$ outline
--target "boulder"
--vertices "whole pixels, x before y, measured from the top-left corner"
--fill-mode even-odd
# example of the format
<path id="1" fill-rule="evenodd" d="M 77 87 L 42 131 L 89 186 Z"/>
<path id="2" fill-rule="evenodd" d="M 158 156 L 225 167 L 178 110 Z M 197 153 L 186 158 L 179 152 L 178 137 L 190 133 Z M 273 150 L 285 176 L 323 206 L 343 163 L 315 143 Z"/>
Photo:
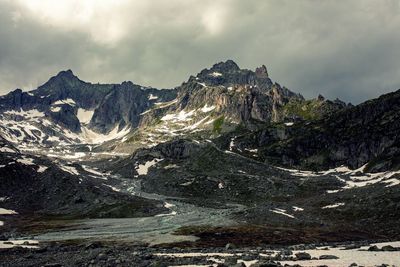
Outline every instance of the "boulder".
<path id="1" fill-rule="evenodd" d="M 368 251 L 380 251 L 380 249 L 375 245 L 371 246 L 368 248 Z"/>
<path id="2" fill-rule="evenodd" d="M 334 255 L 322 255 L 318 258 L 321 260 L 332 259 L 338 259 L 340 258 Z"/>
<path id="3" fill-rule="evenodd" d="M 311 260 L 311 255 L 308 253 L 304 252 L 300 252 L 295 254 L 297 260 Z"/>
<path id="4" fill-rule="evenodd" d="M 385 245 L 387 246 L 384 246 L 380 249 L 383 251 L 396 251 L 398 250 L 394 247 L 390 245 Z"/>

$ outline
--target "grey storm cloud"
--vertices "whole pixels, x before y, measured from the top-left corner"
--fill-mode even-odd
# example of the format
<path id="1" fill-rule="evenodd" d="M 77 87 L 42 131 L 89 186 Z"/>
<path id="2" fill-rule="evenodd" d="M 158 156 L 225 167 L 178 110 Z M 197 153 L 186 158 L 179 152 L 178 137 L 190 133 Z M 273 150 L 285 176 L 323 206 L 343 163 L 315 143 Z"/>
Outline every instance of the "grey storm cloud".
<path id="1" fill-rule="evenodd" d="M 309 98 L 322 94 L 329 98 L 338 98 L 356 103 L 400 88 L 400 34 L 400 2 L 392 0 L 315 1 L 307 0 L 151 0 L 147 1 L 109 0 L 98 1 L 92 0 L 0 0 L 0 93 L 6 93 L 14 88 L 33 89 L 61 70 L 72 69 L 81 79 L 93 82 L 121 82 L 128 79 L 135 83 L 162 88 L 171 88 L 180 84 L 190 76 L 217 62 L 232 59 L 241 67 L 251 69 L 263 64 L 267 66 L 273 80 Z"/>

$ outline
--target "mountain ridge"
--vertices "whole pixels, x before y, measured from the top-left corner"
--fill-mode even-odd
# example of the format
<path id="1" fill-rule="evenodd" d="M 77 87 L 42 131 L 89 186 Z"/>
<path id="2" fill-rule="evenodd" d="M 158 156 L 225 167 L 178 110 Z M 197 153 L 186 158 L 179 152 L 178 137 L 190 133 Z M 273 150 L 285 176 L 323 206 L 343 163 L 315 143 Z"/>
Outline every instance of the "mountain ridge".
<path id="1" fill-rule="evenodd" d="M 200 71 L 196 76 L 190 76 L 187 81 L 172 89 L 159 89 L 140 86 L 129 81 L 118 84 L 93 84 L 82 81 L 70 70 L 61 71 L 35 90 L 28 92 L 14 91 L 0 98 L 0 109 L 9 120 L 24 118 L 30 120 L 30 114 L 19 117 L 18 112 L 12 113 L 9 109 L 36 110 L 44 115 L 34 117 L 33 126 L 41 136 L 27 133 L 24 129 L 19 129 L 27 145 L 33 140 L 43 140 L 47 144 L 59 139 L 71 144 L 88 142 L 88 138 L 95 140 L 111 140 L 118 137 L 121 142 L 110 142 L 111 147 L 106 145 L 102 149 L 113 149 L 131 152 L 140 147 L 153 145 L 180 137 L 197 135 L 202 138 L 214 138 L 221 134 L 228 133 L 238 127 L 244 127 L 251 131 L 255 131 L 264 124 L 277 123 L 293 123 L 319 120 L 352 106 L 337 99 L 332 101 L 320 96 L 315 99 L 306 100 L 301 94 L 292 91 L 271 80 L 266 65 L 259 66 L 254 71 L 240 68 L 233 60 L 227 60 L 213 65 Z M 3 136 L 12 136 L 17 129 L 11 130 L 3 126 Z M 50 121 L 49 127 L 43 127 L 45 119 Z"/>
<path id="2" fill-rule="evenodd" d="M 38 89 L 30 92 L 15 91 L 0 97 L 0 204 L 6 209 L 19 213 L 14 221 L 0 216 L 6 227 L 5 237 L 19 231 L 20 225 L 12 224 L 33 215 L 47 223 L 48 218 L 66 219 L 145 217 L 144 221 L 149 222 L 151 240 L 155 239 L 154 230 L 162 237 L 172 237 L 174 233 L 192 233 L 204 240 L 211 234 L 211 238 L 224 236 L 223 242 L 238 242 L 238 232 L 232 232 L 231 225 L 240 224 L 246 232 L 279 230 L 279 240 L 284 243 L 309 242 L 311 233 L 324 233 L 315 240 L 345 241 L 352 239 L 396 238 L 400 236 L 398 225 L 400 206 L 399 198 L 400 172 L 400 90 L 354 106 L 338 100 L 328 100 L 321 96 L 314 99 L 307 99 L 272 80 L 265 65 L 252 70 L 241 69 L 235 62 L 227 60 L 205 69 L 173 89 L 158 90 L 126 82 L 119 84 L 93 84 L 82 81 L 70 71 L 62 71 Z M 129 219 L 129 226 L 114 229 L 111 235 L 126 236 L 134 220 Z M 251 245 L 271 241 L 266 234 L 260 239 L 247 239 L 242 244 Z M 299 235 L 295 236 L 283 229 L 303 230 L 309 239 Z M 147 230 L 138 234 L 146 237 Z M 193 246 L 200 244 L 190 239 Z"/>

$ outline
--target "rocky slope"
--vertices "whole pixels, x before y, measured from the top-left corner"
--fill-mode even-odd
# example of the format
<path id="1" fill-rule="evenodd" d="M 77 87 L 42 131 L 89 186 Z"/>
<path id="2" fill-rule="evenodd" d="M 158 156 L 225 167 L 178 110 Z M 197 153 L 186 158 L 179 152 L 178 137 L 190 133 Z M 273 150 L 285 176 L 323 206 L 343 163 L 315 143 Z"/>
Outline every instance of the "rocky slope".
<path id="1" fill-rule="evenodd" d="M 11 214 L 25 218 L 35 219 L 44 217 L 51 218 L 74 218 L 137 217 L 153 215 L 166 211 L 160 202 L 124 194 L 114 190 L 102 176 L 102 174 L 76 164 L 70 164 L 59 160 L 54 161 L 41 157 L 22 153 L 11 144 L 0 136 L 0 208 L 13 211 Z M 8 215 L 3 219 L 10 219 Z M 0 213 L 0 218 L 4 213 Z M 13 227 L 7 224 L 6 226 Z"/>
<path id="2" fill-rule="evenodd" d="M 298 168 L 324 170 L 344 165 L 356 169 L 367 164 L 365 171 L 370 171 L 374 172 L 400 169 L 399 154 L 400 104 L 400 91 L 396 91 L 353 107 L 335 112 L 318 120 L 314 120 L 282 124 L 273 124 L 266 126 L 262 129 L 249 133 L 239 134 L 235 138 L 235 151 L 242 151 L 246 149 L 258 149 L 257 155 L 261 161 Z"/>
<path id="3" fill-rule="evenodd" d="M 359 238 L 394 237 L 399 235 L 396 222 L 400 217 L 400 211 L 398 187 L 400 183 L 400 171 L 394 172 L 368 173 L 362 169 L 352 170 L 342 167 L 320 172 L 302 171 L 281 168 L 261 162 L 257 157 L 244 156 L 232 149 L 222 150 L 211 141 L 199 142 L 181 139 L 164 143 L 148 149 L 141 149 L 130 157 L 116 161 L 110 169 L 114 172 L 140 182 L 144 191 L 178 198 L 197 205 L 221 208 L 228 206 L 232 203 L 239 203 L 247 207 L 237 214 L 235 219 L 245 225 L 250 224 L 248 231 L 255 225 L 267 225 L 271 227 L 288 227 L 288 230 L 309 227 L 307 231 L 316 231 L 322 226 L 326 232 L 333 234 L 340 230 L 345 238 Z M 213 229 L 201 228 L 193 231 L 200 235 Z M 217 232 L 225 232 L 223 228 L 219 227 Z"/>

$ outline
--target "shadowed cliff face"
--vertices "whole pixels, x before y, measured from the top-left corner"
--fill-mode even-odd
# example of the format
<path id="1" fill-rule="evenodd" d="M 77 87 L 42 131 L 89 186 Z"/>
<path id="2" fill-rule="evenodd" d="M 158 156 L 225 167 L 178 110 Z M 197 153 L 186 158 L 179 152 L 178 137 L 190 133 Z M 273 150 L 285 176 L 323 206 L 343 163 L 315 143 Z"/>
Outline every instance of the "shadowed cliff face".
<path id="1" fill-rule="evenodd" d="M 144 90 L 142 86 L 136 85 L 130 82 L 125 82 L 120 85 L 115 85 L 111 91 L 106 95 L 104 97 L 95 110 L 94 114 L 91 121 L 90 126 L 94 129 L 104 133 L 108 132 L 113 129 L 113 127 L 118 126 L 122 128 L 128 125 L 135 129 L 138 125 L 141 117 L 141 114 L 158 102 L 166 102 L 175 98 L 176 94 L 175 90 L 159 90 L 151 88 L 148 88 Z"/>

